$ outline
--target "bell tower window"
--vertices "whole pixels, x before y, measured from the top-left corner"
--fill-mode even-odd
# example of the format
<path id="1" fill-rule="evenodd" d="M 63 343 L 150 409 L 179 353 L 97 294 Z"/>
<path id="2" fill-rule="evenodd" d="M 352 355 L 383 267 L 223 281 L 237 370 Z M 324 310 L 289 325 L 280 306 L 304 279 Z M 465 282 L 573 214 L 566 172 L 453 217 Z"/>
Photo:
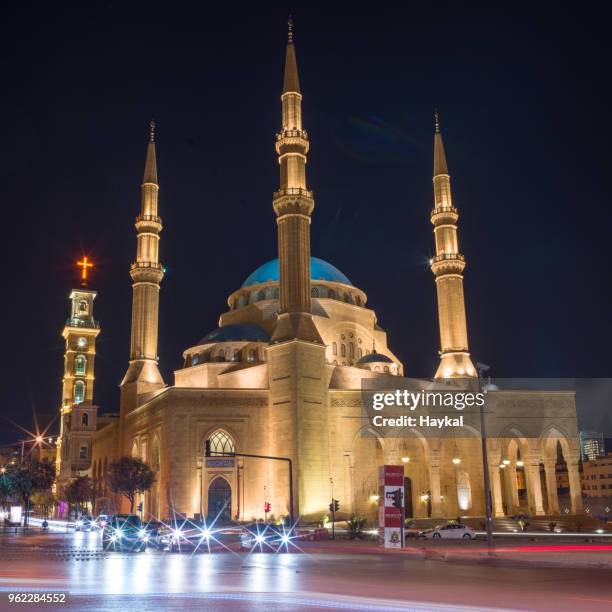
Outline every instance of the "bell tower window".
<path id="1" fill-rule="evenodd" d="M 75 404 L 79 404 L 84 402 L 85 396 L 85 382 L 81 380 L 77 380 L 74 385 L 74 393 L 73 395 Z"/>
<path id="2" fill-rule="evenodd" d="M 75 375 L 85 375 L 87 367 L 87 358 L 83 355 L 78 355 L 75 360 Z"/>
<path id="3" fill-rule="evenodd" d="M 85 413 L 82 415 L 81 424 L 84 427 L 88 427 L 89 423 L 89 417 L 88 413 Z"/>

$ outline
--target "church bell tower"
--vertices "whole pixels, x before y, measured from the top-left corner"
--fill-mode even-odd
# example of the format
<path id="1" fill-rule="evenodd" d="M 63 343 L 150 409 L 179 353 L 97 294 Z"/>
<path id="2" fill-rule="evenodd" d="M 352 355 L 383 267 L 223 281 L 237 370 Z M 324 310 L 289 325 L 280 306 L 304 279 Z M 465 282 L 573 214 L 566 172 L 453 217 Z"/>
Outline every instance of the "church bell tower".
<path id="1" fill-rule="evenodd" d="M 441 347 L 440 352 L 440 362 L 434 378 L 470 378 L 478 376 L 469 355 L 463 283 L 463 272 L 466 265 L 465 258 L 459 251 L 457 224 L 459 216 L 457 208 L 453 206 L 451 193 L 450 180 L 441 133 L 438 112 L 435 116 L 433 185 L 434 189 L 434 207 L 431 214 L 431 222 L 434 226 L 435 246 L 436 255 L 430 261 L 431 267 L 436 283 Z"/>
<path id="2" fill-rule="evenodd" d="M 91 463 L 92 437 L 96 427 L 97 408 L 93 403 L 94 381 L 94 364 L 96 352 L 96 339 L 100 332 L 100 326 L 93 316 L 94 299 L 97 293 L 87 287 L 88 270 L 93 264 L 84 256 L 82 261 L 77 263 L 82 269 L 81 280 L 83 286 L 70 292 L 70 313 L 62 332 L 65 341 L 64 364 L 64 371 L 62 383 L 62 397 L 60 409 L 60 435 L 57 442 L 56 467 L 60 492 L 70 480 L 89 468 Z"/>

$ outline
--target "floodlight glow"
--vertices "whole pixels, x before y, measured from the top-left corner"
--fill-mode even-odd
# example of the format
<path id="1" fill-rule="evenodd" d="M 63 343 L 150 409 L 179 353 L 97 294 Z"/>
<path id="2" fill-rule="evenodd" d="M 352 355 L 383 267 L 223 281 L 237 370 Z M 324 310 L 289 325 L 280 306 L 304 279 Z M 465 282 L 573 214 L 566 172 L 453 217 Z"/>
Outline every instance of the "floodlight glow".
<path id="1" fill-rule="evenodd" d="M 211 533 L 209 529 L 208 528 L 204 528 L 202 532 L 202 534 L 203 538 L 208 539 L 211 537 Z"/>
<path id="2" fill-rule="evenodd" d="M 110 542 L 114 543 L 118 540 L 118 536 L 116 534 L 112 534 L 110 537 Z"/>
<path id="3" fill-rule="evenodd" d="M 181 529 L 175 529 L 171 532 L 173 538 L 178 540 L 179 539 L 180 539 L 183 534 Z"/>
<path id="4" fill-rule="evenodd" d="M 83 525 L 83 521 L 79 519 L 78 521 L 77 519 L 76 526 L 79 527 Z"/>
<path id="5" fill-rule="evenodd" d="M 285 534 L 283 534 L 281 538 L 282 543 L 284 544 L 288 544 L 290 540 L 289 536 Z"/>
<path id="6" fill-rule="evenodd" d="M 123 536 L 123 532 L 122 529 L 118 528 L 115 530 L 114 536 L 115 535 L 117 539 L 121 538 Z"/>
<path id="7" fill-rule="evenodd" d="M 516 465 L 518 467 L 522 467 L 524 466 L 524 462 L 521 460 L 517 460 Z"/>
<path id="8" fill-rule="evenodd" d="M 256 542 L 260 544 L 264 542 L 265 541 L 265 537 L 263 535 L 259 534 L 258 533 L 255 537 Z"/>
<path id="9" fill-rule="evenodd" d="M 138 533 L 140 539 L 147 540 L 149 539 L 149 533 L 144 529 L 140 529 Z"/>

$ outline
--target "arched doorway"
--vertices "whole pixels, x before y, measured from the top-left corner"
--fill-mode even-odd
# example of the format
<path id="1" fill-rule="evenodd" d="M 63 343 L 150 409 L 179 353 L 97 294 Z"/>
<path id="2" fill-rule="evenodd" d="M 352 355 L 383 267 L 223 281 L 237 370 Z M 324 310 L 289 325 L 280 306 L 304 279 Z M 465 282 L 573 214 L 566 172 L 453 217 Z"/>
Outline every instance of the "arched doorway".
<path id="1" fill-rule="evenodd" d="M 216 520 L 222 523 L 231 521 L 231 486 L 225 478 L 218 476 L 210 483 L 208 491 L 208 516 L 209 520 Z"/>

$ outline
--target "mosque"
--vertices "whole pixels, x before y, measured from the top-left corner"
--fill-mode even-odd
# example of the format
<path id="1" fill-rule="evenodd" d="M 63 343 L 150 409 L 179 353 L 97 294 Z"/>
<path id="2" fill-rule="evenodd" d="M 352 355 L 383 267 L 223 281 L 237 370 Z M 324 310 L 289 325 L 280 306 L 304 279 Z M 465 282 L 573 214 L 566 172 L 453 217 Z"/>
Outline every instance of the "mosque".
<path id="1" fill-rule="evenodd" d="M 101 328 L 93 317 L 94 291 L 83 289 L 71 293 L 71 313 L 64 330 L 66 350 L 61 434 L 57 451 L 62 483 L 87 470 L 95 482 L 98 508 L 109 508 L 113 500 L 105 480 L 109 463 L 123 454 L 141 457 L 157 475 L 152 489 L 141 496 L 144 516 L 168 517 L 173 512 L 235 520 L 263 519 L 267 503 L 270 517 L 286 516 L 291 510 L 304 521 L 319 521 L 334 497 L 340 504 L 339 518 L 361 515 L 376 523 L 380 465 L 404 465 L 407 516 L 426 517 L 483 516 L 485 503 L 481 441 L 476 427 L 467 426 L 465 436 L 426 436 L 416 426 L 390 438 L 362 418 L 362 385 L 367 378 L 392 387 L 406 381 L 406 373 L 368 302 L 367 294 L 332 264 L 310 255 L 310 224 L 315 205 L 305 174 L 310 140 L 303 126 L 302 99 L 292 28 L 290 24 L 281 101 L 281 126 L 275 141 L 281 180 L 272 202 L 278 230 L 278 258 L 258 266 L 227 299 L 227 310 L 220 315 L 218 327 L 184 350 L 184 363 L 168 384 L 159 372 L 157 350 L 159 295 L 164 272 L 159 256 L 162 221 L 159 214 L 155 132 L 152 124 L 147 148 L 140 211 L 136 220 L 137 256 L 130 268 L 133 290 L 130 359 L 120 387 L 120 416 L 98 414 L 93 399 L 95 340 Z M 573 392 L 490 389 L 487 394 L 487 421 L 491 495 L 495 517 L 523 510 L 539 515 L 560 513 L 555 473 L 559 445 L 568 469 L 572 515 L 581 512 L 578 437 Z M 439 122 L 435 117 L 432 221 L 436 253 L 430 264 L 436 286 L 440 338 L 439 365 L 431 380 L 418 381 L 424 389 L 439 383 L 480 383 L 469 353 L 463 282 L 466 261 L 458 245 L 458 209 L 453 206 L 450 179 Z M 293 497 L 290 504 L 288 462 L 240 455 L 291 458 Z M 204 452 L 209 440 L 212 457 Z M 216 453 L 238 453 L 223 458 Z"/>

